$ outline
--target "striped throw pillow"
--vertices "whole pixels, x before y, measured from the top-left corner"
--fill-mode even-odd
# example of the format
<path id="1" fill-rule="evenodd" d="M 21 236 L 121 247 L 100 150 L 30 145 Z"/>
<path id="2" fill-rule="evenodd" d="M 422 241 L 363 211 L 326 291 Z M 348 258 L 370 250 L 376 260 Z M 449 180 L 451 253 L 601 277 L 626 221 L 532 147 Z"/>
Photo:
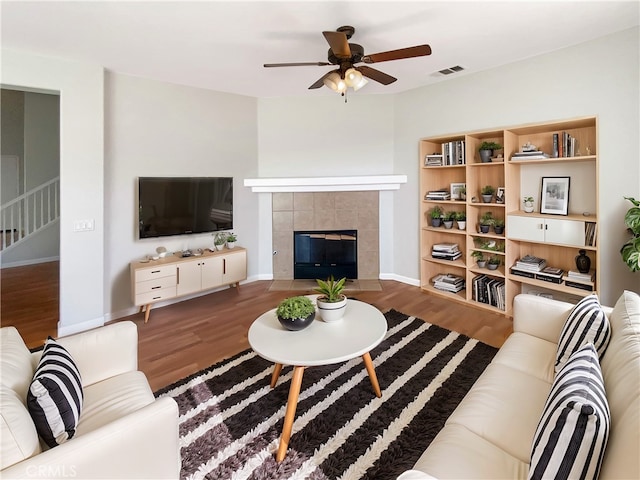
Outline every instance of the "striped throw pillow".
<path id="1" fill-rule="evenodd" d="M 49 337 L 45 344 L 42 355 L 27 394 L 27 406 L 39 435 L 48 446 L 54 447 L 73 437 L 80 418 L 83 402 L 83 393 L 80 373 L 68 351 L 53 339 Z"/>
<path id="2" fill-rule="evenodd" d="M 579 301 L 571 311 L 564 325 L 559 339 L 555 367 L 555 373 L 559 372 L 572 354 L 587 343 L 593 343 L 598 353 L 600 360 L 604 355 L 611 337 L 611 330 L 609 322 L 599 302 L 597 295 L 590 294 Z"/>
<path id="3" fill-rule="evenodd" d="M 588 343 L 572 355 L 569 360 L 557 375 L 553 383 L 534 437 L 528 479 L 552 478 L 557 479 L 597 479 L 602 462 L 610 430 L 610 414 L 597 352 L 593 344 Z"/>

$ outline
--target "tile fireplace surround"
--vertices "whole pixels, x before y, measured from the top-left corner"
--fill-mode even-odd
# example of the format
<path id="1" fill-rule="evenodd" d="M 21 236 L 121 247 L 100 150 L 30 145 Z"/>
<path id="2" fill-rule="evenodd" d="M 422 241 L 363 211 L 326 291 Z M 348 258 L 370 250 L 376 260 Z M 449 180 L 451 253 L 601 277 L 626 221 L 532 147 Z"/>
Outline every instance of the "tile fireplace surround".
<path id="1" fill-rule="evenodd" d="M 272 232 L 273 250 L 277 252 L 273 257 L 273 275 L 275 280 L 293 280 L 293 230 L 333 230 L 356 229 L 358 233 L 358 279 L 379 279 L 379 191 L 289 192 L 272 194 Z"/>

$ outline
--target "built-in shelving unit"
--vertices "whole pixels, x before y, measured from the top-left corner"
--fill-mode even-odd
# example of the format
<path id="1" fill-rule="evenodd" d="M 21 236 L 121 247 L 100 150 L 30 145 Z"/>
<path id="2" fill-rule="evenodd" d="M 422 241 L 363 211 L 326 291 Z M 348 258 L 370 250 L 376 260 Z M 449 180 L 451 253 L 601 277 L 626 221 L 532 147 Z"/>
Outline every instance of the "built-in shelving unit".
<path id="1" fill-rule="evenodd" d="M 586 251 L 594 271 L 594 290 L 598 291 L 600 254 L 597 240 L 598 208 L 598 193 L 597 118 L 587 117 L 420 139 L 420 255 L 421 287 L 425 291 L 510 316 L 514 297 L 520 293 L 535 293 L 573 302 L 592 292 L 579 288 L 514 274 L 510 269 L 518 260 L 527 255 L 544 258 L 548 265 L 565 271 L 576 270 L 575 258 L 581 249 Z M 570 177 L 568 215 L 560 215 L 540 213 L 542 177 Z M 466 230 L 431 226 L 431 211 L 437 205 L 446 212 L 466 212 Z M 433 278 L 445 272 L 465 278 L 466 288 L 460 292 L 452 293 L 433 287 Z M 431 254 L 434 244 L 456 243 L 463 256 L 453 261 L 433 258 Z M 452 184 L 466 184 L 466 199 L 426 199 L 427 193 L 440 190 L 450 190 Z M 489 211 L 494 218 L 504 220 L 506 225 L 503 233 L 479 233 L 480 218 Z M 503 146 L 500 156 L 485 164 L 480 160 L 478 148 L 483 141 L 495 142 Z M 463 155 L 439 165 L 427 161 L 427 157 L 438 158 L 449 145 L 464 142 Z M 573 156 L 554 156 L 554 134 L 561 140 L 564 134 L 575 139 Z M 496 203 L 495 194 L 491 203 L 483 203 L 480 190 L 486 185 L 503 188 L 505 193 L 503 203 Z M 531 144 L 551 157 L 534 159 L 513 157 L 526 144 Z M 497 257 L 501 262 L 496 270 L 478 266 L 473 252 L 482 252 L 485 257 Z M 488 283 L 494 297 L 489 299 L 474 290 L 478 282 Z M 534 212 L 526 213 L 523 209 L 523 199 L 526 195 L 535 198 Z M 596 231 L 595 240 L 591 240 L 590 231 Z"/>

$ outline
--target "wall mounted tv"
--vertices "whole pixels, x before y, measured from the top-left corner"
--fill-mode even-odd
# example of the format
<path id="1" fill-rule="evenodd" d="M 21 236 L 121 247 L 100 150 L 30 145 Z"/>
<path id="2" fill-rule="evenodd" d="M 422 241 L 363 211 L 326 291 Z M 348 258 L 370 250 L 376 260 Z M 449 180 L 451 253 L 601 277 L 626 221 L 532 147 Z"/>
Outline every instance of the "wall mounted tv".
<path id="1" fill-rule="evenodd" d="M 165 236 L 213 232 L 233 229 L 233 177 L 139 177 L 138 184 L 139 238 L 151 238 Z"/>

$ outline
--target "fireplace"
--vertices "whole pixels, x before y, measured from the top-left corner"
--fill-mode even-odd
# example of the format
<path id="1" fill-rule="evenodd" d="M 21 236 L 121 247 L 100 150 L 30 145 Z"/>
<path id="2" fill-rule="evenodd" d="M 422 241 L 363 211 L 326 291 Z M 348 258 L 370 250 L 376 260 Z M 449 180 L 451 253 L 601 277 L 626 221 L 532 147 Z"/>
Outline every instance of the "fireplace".
<path id="1" fill-rule="evenodd" d="M 358 279 L 357 264 L 357 230 L 332 230 L 330 231 L 294 231 L 294 279 L 324 279 L 329 277 L 354 279 Z"/>

